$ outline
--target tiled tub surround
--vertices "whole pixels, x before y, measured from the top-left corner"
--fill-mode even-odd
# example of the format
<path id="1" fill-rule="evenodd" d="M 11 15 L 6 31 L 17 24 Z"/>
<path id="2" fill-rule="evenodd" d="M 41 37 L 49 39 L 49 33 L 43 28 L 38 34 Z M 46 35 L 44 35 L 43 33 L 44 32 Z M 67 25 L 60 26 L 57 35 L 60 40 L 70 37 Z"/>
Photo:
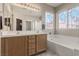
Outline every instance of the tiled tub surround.
<path id="1" fill-rule="evenodd" d="M 60 35 L 51 35 L 53 36 L 48 36 L 48 42 L 47 40 L 48 44 L 47 43 L 48 47 L 48 48 L 51 52 L 56 54 L 60 56 L 79 56 L 79 38 L 75 37 L 66 36 Z"/>
<path id="2" fill-rule="evenodd" d="M 16 56 L 20 56 L 24 55 L 22 56 L 27 55 L 25 56 L 30 55 L 32 55 L 37 54 L 43 51 L 46 51 L 47 49 L 46 45 L 47 46 L 46 42 L 47 42 L 46 38 L 47 40 L 47 35 L 43 32 L 38 32 L 40 33 L 34 32 L 24 32 L 26 33 L 22 32 L 3 32 L 1 36 L 1 40 L 0 38 L 1 42 L 1 55 L 5 55 L 9 56 L 7 55 L 11 56 L 10 55 Z M 40 45 L 40 43 L 41 43 L 41 44 Z M 20 48 L 22 49 L 19 49 Z M 13 50 L 12 51 L 12 49 L 13 49 Z"/>

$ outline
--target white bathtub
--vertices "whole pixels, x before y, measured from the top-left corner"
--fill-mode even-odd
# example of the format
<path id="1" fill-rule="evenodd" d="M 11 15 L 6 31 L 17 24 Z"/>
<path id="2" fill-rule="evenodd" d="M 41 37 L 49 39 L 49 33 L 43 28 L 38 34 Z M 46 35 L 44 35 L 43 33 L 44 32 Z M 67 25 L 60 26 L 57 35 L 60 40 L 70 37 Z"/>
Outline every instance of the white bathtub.
<path id="1" fill-rule="evenodd" d="M 79 56 L 79 38 L 77 37 L 72 37 L 59 35 L 51 35 L 53 36 L 48 36 L 48 49 L 52 52 L 58 54 L 56 55 L 65 56 Z"/>

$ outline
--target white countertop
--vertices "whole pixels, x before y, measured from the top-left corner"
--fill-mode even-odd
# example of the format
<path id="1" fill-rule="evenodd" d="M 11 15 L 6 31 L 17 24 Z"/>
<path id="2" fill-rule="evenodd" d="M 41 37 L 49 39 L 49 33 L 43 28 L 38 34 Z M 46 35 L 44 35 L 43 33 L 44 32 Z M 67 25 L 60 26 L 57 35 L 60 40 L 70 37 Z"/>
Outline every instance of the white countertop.
<path id="1" fill-rule="evenodd" d="M 8 31 L 10 32 L 6 31 L 5 32 L 1 32 L 0 38 L 1 37 L 10 37 L 19 36 L 23 36 L 34 35 L 43 34 L 47 34 L 44 32 L 40 32 L 28 31 L 29 32 L 21 31 L 16 32 L 18 31 Z"/>

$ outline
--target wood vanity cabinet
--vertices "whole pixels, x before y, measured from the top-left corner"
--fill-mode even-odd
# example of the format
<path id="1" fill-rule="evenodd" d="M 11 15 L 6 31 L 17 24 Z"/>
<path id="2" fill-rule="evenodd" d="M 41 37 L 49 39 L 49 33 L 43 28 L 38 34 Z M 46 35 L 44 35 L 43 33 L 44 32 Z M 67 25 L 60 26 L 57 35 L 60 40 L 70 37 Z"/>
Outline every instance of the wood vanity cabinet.
<path id="1" fill-rule="evenodd" d="M 46 51 L 47 47 L 47 35 L 45 34 L 38 34 L 40 35 L 36 35 L 22 36 L 8 37 L 1 38 L 1 55 L 4 56 L 21 56 L 34 55 L 41 52 Z"/>
<path id="2" fill-rule="evenodd" d="M 28 44 L 28 55 L 34 55 L 36 53 L 35 50 L 36 49 L 35 46 L 36 45 L 35 42 L 35 35 L 31 35 L 30 37 L 29 35 Z"/>
<path id="3" fill-rule="evenodd" d="M 1 43 L 4 45 L 4 50 L 3 48 L 4 52 L 1 52 L 6 56 L 24 56 L 25 54 L 25 48 L 24 50 L 25 42 L 25 37 L 8 37 L 4 39 L 2 41 L 4 40 L 4 42 Z"/>
<path id="4" fill-rule="evenodd" d="M 37 35 L 36 40 L 36 52 L 38 53 L 44 51 L 46 51 L 47 47 L 47 35 L 43 34 L 39 35 Z"/>

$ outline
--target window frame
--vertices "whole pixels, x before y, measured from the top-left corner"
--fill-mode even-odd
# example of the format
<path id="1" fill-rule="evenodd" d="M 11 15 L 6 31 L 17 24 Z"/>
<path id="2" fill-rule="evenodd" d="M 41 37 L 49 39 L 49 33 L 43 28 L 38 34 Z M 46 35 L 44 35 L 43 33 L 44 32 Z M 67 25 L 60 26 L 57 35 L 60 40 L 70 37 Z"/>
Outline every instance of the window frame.
<path id="1" fill-rule="evenodd" d="M 65 10 L 58 13 L 58 20 L 59 18 L 58 22 L 59 26 L 58 25 L 59 29 L 66 29 L 67 29 L 67 25 L 68 19 L 67 21 L 68 15 L 65 17 L 67 17 L 66 20 L 63 21 L 66 21 L 66 27 L 64 28 L 62 27 L 60 28 L 60 15 L 59 17 L 60 13 L 62 13 L 66 11 L 67 15 L 68 14 L 67 10 Z"/>
<path id="2" fill-rule="evenodd" d="M 74 28 L 72 27 L 70 28 L 69 26 L 70 26 L 68 21 L 68 25 L 69 25 L 68 28 L 70 29 L 79 29 L 77 26 L 77 21 L 75 24 L 71 23 L 71 25 L 76 26 Z M 76 8 L 79 8 L 79 6 L 76 7 L 72 8 L 71 8 L 67 11 L 71 10 L 71 12 L 74 10 L 76 10 Z M 75 20 L 73 21 L 76 21 L 77 15 L 73 17 L 75 17 Z M 68 14 L 68 20 L 70 20 L 69 17 L 69 11 Z M 75 12 L 76 14 L 76 11 Z M 79 16 L 78 15 L 78 17 L 79 17 Z M 78 23 L 78 25 L 79 25 L 79 24 Z"/>
<path id="3" fill-rule="evenodd" d="M 75 23 L 75 28 L 73 28 L 73 27 L 69 28 L 70 25 L 69 23 L 71 21 L 69 20 L 69 10 L 71 10 L 72 11 L 72 9 L 76 9 L 76 8 L 79 8 L 79 6 L 67 9 L 59 12 L 58 12 L 58 20 L 61 20 L 59 19 L 59 14 L 65 11 L 67 12 L 67 28 L 65 28 L 65 29 L 79 29 L 79 24 L 78 24 L 79 22 L 78 23 Z M 59 28 L 59 26 L 58 27 L 59 29 L 64 29 L 64 28 Z M 58 24 L 61 25 L 59 24 L 59 21 L 58 21 Z M 76 18 L 77 16 L 75 16 Z M 78 25 L 78 28 L 77 25 Z M 79 17 L 79 16 L 78 16 Z M 79 21 L 79 20 L 78 20 Z"/>
<path id="4" fill-rule="evenodd" d="M 45 29 L 50 29 L 48 30 L 53 29 L 54 29 L 54 13 L 49 12 L 45 12 Z M 50 27 L 48 27 L 49 23 L 47 23 L 48 19 L 47 21 L 47 14 L 52 16 L 49 17 L 52 17 L 50 23 L 51 21 Z"/>

